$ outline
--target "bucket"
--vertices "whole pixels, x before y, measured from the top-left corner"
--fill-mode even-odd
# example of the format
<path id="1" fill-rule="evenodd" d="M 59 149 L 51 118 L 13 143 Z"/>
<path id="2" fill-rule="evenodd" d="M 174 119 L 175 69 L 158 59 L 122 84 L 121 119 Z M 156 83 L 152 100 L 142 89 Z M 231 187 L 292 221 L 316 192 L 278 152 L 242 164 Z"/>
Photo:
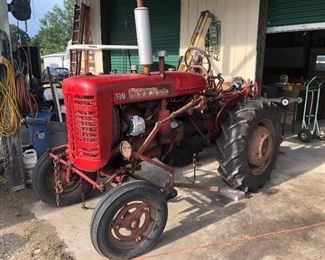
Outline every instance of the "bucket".
<path id="1" fill-rule="evenodd" d="M 50 147 L 50 143 L 49 132 L 47 127 L 47 123 L 53 115 L 53 113 L 51 112 L 42 112 L 35 118 L 29 116 L 26 118 L 27 126 L 28 127 L 31 134 L 34 147 L 37 152 L 37 154 L 39 157 L 43 155 L 49 148 Z"/>
<path id="2" fill-rule="evenodd" d="M 50 137 L 50 148 L 52 148 L 67 144 L 68 140 L 67 139 L 67 127 L 65 122 L 59 123 L 61 122 L 53 121 L 48 121 L 47 126 L 49 131 Z"/>
<path id="3" fill-rule="evenodd" d="M 27 183 L 31 183 L 32 176 L 33 170 L 37 162 L 37 153 L 35 149 L 29 149 L 23 152 L 23 166 L 25 170 L 26 175 L 25 178 L 27 182 Z"/>

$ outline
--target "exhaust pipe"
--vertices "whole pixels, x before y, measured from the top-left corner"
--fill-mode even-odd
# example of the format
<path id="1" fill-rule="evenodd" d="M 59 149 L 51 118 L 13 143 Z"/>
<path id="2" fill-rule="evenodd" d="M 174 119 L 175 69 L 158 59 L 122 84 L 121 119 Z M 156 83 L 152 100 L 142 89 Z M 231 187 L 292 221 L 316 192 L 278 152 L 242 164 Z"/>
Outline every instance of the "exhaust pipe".
<path id="1" fill-rule="evenodd" d="M 137 38 L 140 64 L 144 67 L 144 73 L 146 74 L 150 74 L 150 69 L 152 62 L 152 50 L 151 33 L 150 29 L 149 10 L 147 7 L 144 7 L 144 1 L 142 0 L 137 0 L 137 7 L 134 11 L 135 17 L 135 22 Z"/>

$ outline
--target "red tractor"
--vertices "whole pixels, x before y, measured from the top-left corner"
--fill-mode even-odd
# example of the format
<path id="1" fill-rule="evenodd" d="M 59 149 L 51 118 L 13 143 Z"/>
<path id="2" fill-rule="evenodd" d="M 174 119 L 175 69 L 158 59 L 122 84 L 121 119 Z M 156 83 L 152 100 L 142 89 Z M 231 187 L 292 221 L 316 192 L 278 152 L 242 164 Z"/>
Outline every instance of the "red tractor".
<path id="1" fill-rule="evenodd" d="M 95 76 L 76 76 L 64 80 L 63 85 L 67 117 L 68 137 L 68 145 L 54 149 L 40 158 L 33 174 L 33 186 L 41 200 L 48 204 L 64 206 L 84 201 L 93 188 L 103 191 L 108 184 L 118 184 L 107 192 L 94 211 L 91 227 L 91 238 L 94 246 L 99 253 L 107 257 L 131 258 L 144 253 L 155 245 L 163 231 L 167 220 L 167 201 L 177 196 L 176 187 L 196 188 L 198 184 L 180 183 L 174 182 L 174 170 L 172 166 L 181 166 L 191 162 L 194 155 L 208 145 L 217 147 L 219 164 L 219 173 L 230 186 L 246 191 L 259 189 L 267 180 L 274 166 L 280 143 L 280 123 L 277 105 L 259 97 L 259 89 L 257 84 L 237 79 L 226 88 L 220 75 L 216 77 L 205 72 L 204 76 L 191 72 L 164 71 L 164 58 L 160 56 L 160 71 L 151 73 Z M 163 185 L 159 185 L 148 180 L 139 174 L 142 162 L 146 162 L 168 174 L 168 181 Z M 200 65 L 191 65 L 191 69 L 205 71 Z"/>

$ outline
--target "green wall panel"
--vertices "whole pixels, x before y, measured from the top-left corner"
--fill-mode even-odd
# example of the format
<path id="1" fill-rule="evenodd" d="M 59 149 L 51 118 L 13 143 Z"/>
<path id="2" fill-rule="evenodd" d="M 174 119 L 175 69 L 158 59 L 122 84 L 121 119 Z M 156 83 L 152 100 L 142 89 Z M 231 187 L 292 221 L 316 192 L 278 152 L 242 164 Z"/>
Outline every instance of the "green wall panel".
<path id="1" fill-rule="evenodd" d="M 280 26 L 291 25 L 303 24 L 314 23 L 325 22 L 325 0 L 269 0 L 268 25 L 268 27 Z"/>

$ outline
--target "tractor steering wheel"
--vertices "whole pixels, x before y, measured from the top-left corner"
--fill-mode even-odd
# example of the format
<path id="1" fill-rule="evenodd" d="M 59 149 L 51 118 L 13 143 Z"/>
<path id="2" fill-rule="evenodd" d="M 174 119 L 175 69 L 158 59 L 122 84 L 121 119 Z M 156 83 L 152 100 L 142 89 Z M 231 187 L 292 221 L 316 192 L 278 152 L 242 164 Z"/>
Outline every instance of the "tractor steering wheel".
<path id="1" fill-rule="evenodd" d="M 190 47 L 185 53 L 184 57 L 184 61 L 188 71 L 191 70 L 192 70 L 195 72 L 197 72 L 195 66 L 195 65 L 199 65 L 205 68 L 208 73 L 210 72 L 211 68 L 211 64 L 210 59 L 207 53 L 203 50 L 199 48 L 194 47 Z"/>

